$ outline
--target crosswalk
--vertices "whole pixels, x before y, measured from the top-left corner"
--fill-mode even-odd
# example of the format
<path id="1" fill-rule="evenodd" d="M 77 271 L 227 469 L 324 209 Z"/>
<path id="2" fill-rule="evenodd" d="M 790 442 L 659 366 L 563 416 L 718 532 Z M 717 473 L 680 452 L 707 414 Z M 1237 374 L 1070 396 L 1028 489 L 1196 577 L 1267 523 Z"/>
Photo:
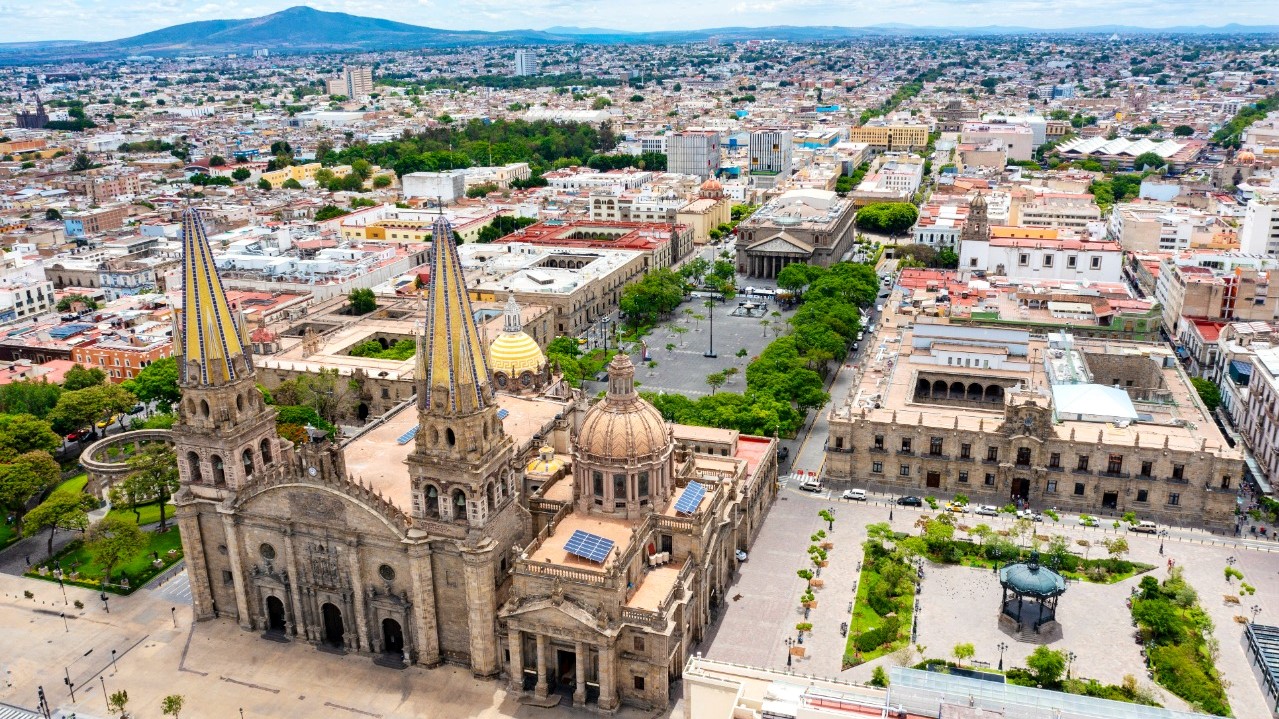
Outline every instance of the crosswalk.
<path id="1" fill-rule="evenodd" d="M 191 589 L 188 573 L 184 570 L 159 587 L 151 590 L 154 595 L 164 598 L 173 603 L 191 605 L 192 601 Z M 0 719 L 4 719 L 1 715 Z"/>

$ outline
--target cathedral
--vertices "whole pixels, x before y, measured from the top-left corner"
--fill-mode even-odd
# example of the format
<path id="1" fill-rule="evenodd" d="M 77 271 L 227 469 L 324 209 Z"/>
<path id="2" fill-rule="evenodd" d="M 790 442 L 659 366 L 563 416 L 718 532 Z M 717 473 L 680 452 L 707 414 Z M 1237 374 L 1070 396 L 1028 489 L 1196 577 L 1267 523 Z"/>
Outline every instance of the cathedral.
<path id="1" fill-rule="evenodd" d="M 183 396 L 173 434 L 182 485 L 175 498 L 197 621 L 226 617 L 267 640 L 308 642 L 321 651 L 364 655 L 389 670 L 451 663 L 505 683 L 526 702 L 548 707 L 564 702 L 609 713 L 624 704 L 656 710 L 668 706 L 671 685 L 713 621 L 777 491 L 777 441 L 726 430 L 670 424 L 635 391 L 635 367 L 623 353 L 610 362 L 606 397 L 592 405 L 558 378 L 535 342 L 521 331 L 518 305 L 507 302 L 504 332 L 487 345 L 477 327 L 452 231 L 443 216 L 436 222 L 424 322 L 417 340 L 414 397 L 345 439 L 308 427 L 308 441 L 296 444 L 277 435 L 275 413 L 256 385 L 252 349 L 277 338 L 262 326 L 251 332 L 226 298 L 200 217 L 191 209 L 182 215 L 184 301 L 175 334 Z"/>

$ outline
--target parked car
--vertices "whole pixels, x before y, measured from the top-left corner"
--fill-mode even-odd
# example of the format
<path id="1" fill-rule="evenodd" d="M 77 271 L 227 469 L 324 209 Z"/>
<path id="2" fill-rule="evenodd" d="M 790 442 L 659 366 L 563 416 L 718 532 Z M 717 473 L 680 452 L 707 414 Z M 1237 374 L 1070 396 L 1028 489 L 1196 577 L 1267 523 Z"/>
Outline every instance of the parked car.
<path id="1" fill-rule="evenodd" d="M 786 446 L 781 446 L 778 451 L 779 460 L 786 460 L 789 455 L 789 448 Z"/>
<path id="2" fill-rule="evenodd" d="M 87 438 L 91 435 L 91 431 L 87 428 L 85 429 L 77 430 L 67 435 L 65 440 L 74 442 L 77 441 L 81 441 Z"/>
<path id="3" fill-rule="evenodd" d="M 1128 526 L 1130 531 L 1142 533 L 1155 534 L 1158 532 L 1158 526 L 1153 521 L 1142 521 L 1137 524 Z"/>
<path id="4" fill-rule="evenodd" d="M 143 413 L 145 410 L 145 406 L 140 403 L 135 405 L 129 410 L 129 414 L 134 415 Z"/>
<path id="5" fill-rule="evenodd" d="M 1079 518 L 1079 525 L 1087 527 L 1094 527 L 1098 526 L 1098 520 L 1090 515 L 1081 515 Z"/>
<path id="6" fill-rule="evenodd" d="M 819 492 L 824 488 L 819 479 L 807 479 L 800 483 L 800 490 L 812 492 Z"/>
<path id="7" fill-rule="evenodd" d="M 121 416 L 122 415 L 116 414 L 107 419 L 102 420 L 95 424 L 98 429 L 104 429 L 114 424 L 120 420 Z"/>
<path id="8" fill-rule="evenodd" d="M 897 499 L 897 505 L 921 507 L 923 505 L 923 501 L 919 497 L 907 495 L 909 496 L 904 496 Z"/>
<path id="9" fill-rule="evenodd" d="M 992 505 L 977 505 L 973 512 L 978 515 L 987 516 L 997 516 L 999 511 L 998 508 Z"/>
<path id="10" fill-rule="evenodd" d="M 946 511 L 960 514 L 967 513 L 970 511 L 967 505 L 957 504 L 952 502 L 947 504 Z"/>
<path id="11" fill-rule="evenodd" d="M 1042 522 L 1043 518 L 1042 514 L 1027 509 L 1025 510 L 1019 510 L 1016 514 L 1017 519 L 1028 519 L 1035 522 Z"/>
<path id="12" fill-rule="evenodd" d="M 850 489 L 844 491 L 841 496 L 841 499 L 857 501 L 867 501 L 867 492 L 863 489 Z"/>

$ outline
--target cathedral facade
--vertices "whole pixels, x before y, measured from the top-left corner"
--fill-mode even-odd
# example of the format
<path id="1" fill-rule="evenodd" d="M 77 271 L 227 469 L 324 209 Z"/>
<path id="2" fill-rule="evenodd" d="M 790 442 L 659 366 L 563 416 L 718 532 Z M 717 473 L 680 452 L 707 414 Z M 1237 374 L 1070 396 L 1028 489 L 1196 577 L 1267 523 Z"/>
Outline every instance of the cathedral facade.
<path id="1" fill-rule="evenodd" d="M 502 338 L 486 348 L 476 325 L 451 230 L 443 218 L 438 220 L 425 324 L 417 341 L 416 401 L 343 441 L 310 430 L 309 441 L 297 445 L 276 435 L 275 409 L 265 403 L 255 381 L 251 347 L 259 342 L 227 302 L 200 218 L 190 209 L 183 216 L 184 301 L 177 333 L 183 397 L 173 432 L 182 485 L 175 497 L 197 621 L 225 617 L 268 639 L 309 642 L 324 651 L 365 655 L 387 666 L 457 664 L 482 677 L 504 677 L 511 688 L 542 704 L 565 699 L 609 711 L 624 701 L 651 708 L 667 705 L 667 688 L 709 622 L 776 491 L 776 441 L 721 430 L 670 426 L 633 391 L 633 368 L 623 354 L 610 367 L 609 397 L 588 410 L 579 394 L 552 380 L 544 359 L 519 340 L 518 307 Z M 597 528 L 614 543 L 605 556 L 581 557 L 565 550 L 568 534 Z M 526 474 L 540 462 L 566 468 L 526 496 Z"/>

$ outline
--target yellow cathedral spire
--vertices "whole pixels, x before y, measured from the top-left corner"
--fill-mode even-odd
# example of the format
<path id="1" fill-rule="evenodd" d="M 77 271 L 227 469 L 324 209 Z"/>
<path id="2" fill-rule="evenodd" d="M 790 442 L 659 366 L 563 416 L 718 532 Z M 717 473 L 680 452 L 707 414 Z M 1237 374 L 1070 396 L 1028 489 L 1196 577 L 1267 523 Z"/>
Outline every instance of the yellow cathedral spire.
<path id="1" fill-rule="evenodd" d="M 183 384 L 195 385 L 220 385 L 232 382 L 251 370 L 248 353 L 244 347 L 242 334 L 217 273 L 205 228 L 195 208 L 188 208 L 182 213 L 183 267 L 183 303 L 178 341 Z"/>
<path id="2" fill-rule="evenodd" d="M 434 411 L 467 414 L 491 405 L 490 378 L 485 349 L 476 325 L 451 227 L 447 219 L 441 214 L 434 223 L 432 233 L 433 245 L 429 292 L 427 300 L 425 334 L 419 356 L 419 370 L 425 378 L 425 399 L 423 406 Z"/>

